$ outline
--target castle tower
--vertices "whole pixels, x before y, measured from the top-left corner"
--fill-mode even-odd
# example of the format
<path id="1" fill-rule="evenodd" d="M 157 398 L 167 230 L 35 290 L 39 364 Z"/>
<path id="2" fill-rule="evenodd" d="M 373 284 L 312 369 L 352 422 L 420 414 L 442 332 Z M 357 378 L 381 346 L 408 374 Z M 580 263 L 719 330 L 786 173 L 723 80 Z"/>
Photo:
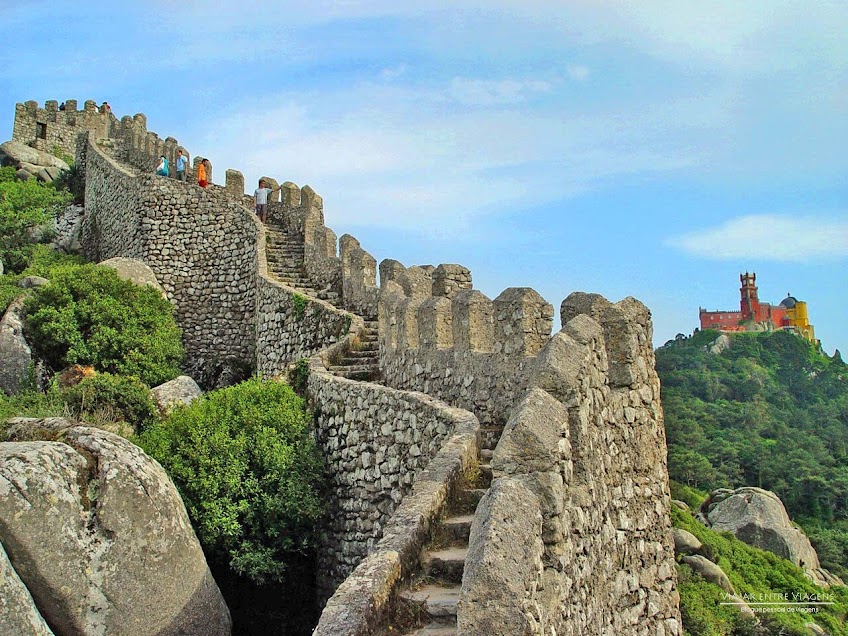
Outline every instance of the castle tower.
<path id="1" fill-rule="evenodd" d="M 740 293 L 741 297 L 740 302 L 740 308 L 742 315 L 742 320 L 745 321 L 751 320 L 760 321 L 760 305 L 758 297 L 758 289 L 756 285 L 756 274 L 746 272 L 740 275 L 740 280 L 741 284 Z"/>

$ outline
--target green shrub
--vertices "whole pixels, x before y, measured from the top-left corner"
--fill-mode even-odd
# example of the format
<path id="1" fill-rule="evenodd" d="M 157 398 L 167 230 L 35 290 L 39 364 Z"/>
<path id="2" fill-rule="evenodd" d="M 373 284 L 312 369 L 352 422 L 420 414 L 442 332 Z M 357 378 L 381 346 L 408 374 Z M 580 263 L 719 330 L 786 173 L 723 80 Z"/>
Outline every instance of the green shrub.
<path id="1" fill-rule="evenodd" d="M 308 302 L 306 296 L 298 293 L 293 293 L 291 296 L 294 308 L 295 314 L 296 319 L 299 321 L 303 319 L 306 307 Z"/>
<path id="2" fill-rule="evenodd" d="M 140 430 L 159 420 L 157 408 L 151 396 L 149 387 L 136 378 L 129 376 L 118 376 L 107 373 L 102 373 L 84 379 L 77 384 L 63 390 L 63 397 L 70 410 L 81 420 L 85 420 L 87 414 L 103 414 L 115 421 L 125 421 Z"/>
<path id="3" fill-rule="evenodd" d="M 693 510 L 697 510 L 703 500 L 707 497 L 708 493 L 689 486 L 684 485 L 674 480 L 670 480 L 670 489 L 672 499 L 682 501 L 692 508 Z"/>
<path id="4" fill-rule="evenodd" d="M 291 372 L 289 381 L 295 392 L 301 396 L 305 396 L 308 381 L 309 371 L 309 358 L 301 358 L 297 360 L 294 368 Z"/>
<path id="5" fill-rule="evenodd" d="M 18 273 L 26 267 L 35 244 L 49 240 L 50 236 L 48 232 L 32 232 L 37 228 L 44 226 L 54 217 L 59 206 L 67 202 L 67 194 L 56 190 L 51 184 L 43 184 L 33 179 L 22 181 L 16 179 L 14 168 L 0 168 L 0 257 L 7 272 Z"/>
<path id="6" fill-rule="evenodd" d="M 212 392 L 187 407 L 177 407 L 165 421 L 149 428 L 139 437 L 139 444 L 163 465 L 179 489 L 200 540 L 209 558 L 229 565 L 232 570 L 255 581 L 283 580 L 288 556 L 307 551 L 313 544 L 313 525 L 324 507 L 319 492 L 322 470 L 321 460 L 308 429 L 310 418 L 304 403 L 288 385 L 254 378 L 241 384 Z"/>
<path id="7" fill-rule="evenodd" d="M 53 268 L 69 265 L 83 264 L 85 260 L 78 256 L 65 254 L 54 250 L 47 245 L 39 244 L 34 246 L 28 258 L 28 263 L 25 269 L 19 274 L 10 273 L 0 276 L 0 314 L 5 312 L 12 300 L 26 292 L 18 286 L 18 281 L 25 276 L 37 275 L 50 279 Z"/>
<path id="8" fill-rule="evenodd" d="M 63 150 L 58 144 L 54 144 L 52 148 L 50 153 L 54 156 L 58 158 L 67 163 L 69 167 L 75 167 L 75 161 L 73 156 Z"/>
<path id="9" fill-rule="evenodd" d="M 25 305 L 25 330 L 36 351 L 53 369 L 58 370 L 73 364 L 91 365 L 101 372 L 136 376 L 151 387 L 179 376 L 183 352 L 179 330 L 174 320 L 172 306 L 153 287 L 137 285 L 120 279 L 113 269 L 91 265 L 52 268 L 50 283 L 34 290 Z"/>
<path id="10" fill-rule="evenodd" d="M 30 390 L 21 393 L 15 396 L 7 396 L 0 390 L 0 442 L 4 439 L 2 432 L 3 425 L 10 417 L 60 417 L 66 415 L 65 405 L 58 392 L 51 392 L 43 393 L 38 391 Z"/>
<path id="11" fill-rule="evenodd" d="M 71 165 L 70 169 L 62 171 L 58 177 L 53 182 L 55 187 L 69 192 L 74 203 L 80 204 L 84 203 L 85 197 L 85 185 L 84 174 L 78 165 Z"/>

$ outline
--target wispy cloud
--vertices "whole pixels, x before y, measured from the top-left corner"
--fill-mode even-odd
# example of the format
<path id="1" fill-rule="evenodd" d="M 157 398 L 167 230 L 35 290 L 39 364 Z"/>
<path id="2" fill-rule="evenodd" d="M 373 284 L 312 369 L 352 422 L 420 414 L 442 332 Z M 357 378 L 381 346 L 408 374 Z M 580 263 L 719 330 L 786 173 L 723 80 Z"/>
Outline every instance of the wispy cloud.
<path id="1" fill-rule="evenodd" d="M 666 240 L 667 244 L 704 258 L 724 260 L 752 259 L 769 261 L 800 262 L 823 259 L 836 259 L 848 257 L 848 220 L 831 218 L 824 216 L 787 216 L 765 214 L 745 216 L 729 220 L 717 227 L 700 230 Z"/>
<path id="2" fill-rule="evenodd" d="M 581 65 L 569 65 L 566 70 L 569 78 L 576 81 L 584 81 L 588 78 L 590 74 L 590 70 L 588 67 Z"/>
<path id="3" fill-rule="evenodd" d="M 400 227 L 430 234 L 436 225 L 448 233 L 466 226 L 471 218 L 521 211 L 550 202 L 563 201 L 604 186 L 619 176 L 665 174 L 691 167 L 707 154 L 679 142 L 684 129 L 699 136 L 723 123 L 725 112 L 704 100 L 672 102 L 650 108 L 610 107 L 589 112 L 556 102 L 543 109 L 529 109 L 523 104 L 496 104 L 483 108 L 456 108 L 444 99 L 456 85 L 448 80 L 442 85 L 421 88 L 368 84 L 326 92 L 269 95 L 266 102 L 237 104 L 229 115 L 223 115 L 197 146 L 214 159 L 239 158 L 236 167 L 244 172 L 249 184 L 263 174 L 312 186 L 329 202 L 344 202 L 344 209 L 334 208 L 333 218 L 364 225 Z"/>
<path id="4" fill-rule="evenodd" d="M 517 80 L 513 79 L 497 80 L 485 80 L 460 77 L 455 77 L 451 83 L 451 95 L 460 103 L 471 106 L 484 106 L 514 104 L 525 101 L 534 94 L 550 92 L 552 86 L 548 81 L 534 80 Z"/>

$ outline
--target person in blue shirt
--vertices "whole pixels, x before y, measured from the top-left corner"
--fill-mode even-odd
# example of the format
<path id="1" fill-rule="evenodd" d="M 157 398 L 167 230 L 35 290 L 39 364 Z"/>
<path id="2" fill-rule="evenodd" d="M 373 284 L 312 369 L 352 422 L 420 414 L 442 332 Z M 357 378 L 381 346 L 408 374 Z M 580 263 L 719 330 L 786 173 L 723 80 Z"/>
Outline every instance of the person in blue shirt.
<path id="1" fill-rule="evenodd" d="M 187 170 L 188 158 L 184 151 L 182 149 L 178 149 L 178 155 L 176 161 L 176 176 L 179 181 L 186 182 L 186 174 Z"/>

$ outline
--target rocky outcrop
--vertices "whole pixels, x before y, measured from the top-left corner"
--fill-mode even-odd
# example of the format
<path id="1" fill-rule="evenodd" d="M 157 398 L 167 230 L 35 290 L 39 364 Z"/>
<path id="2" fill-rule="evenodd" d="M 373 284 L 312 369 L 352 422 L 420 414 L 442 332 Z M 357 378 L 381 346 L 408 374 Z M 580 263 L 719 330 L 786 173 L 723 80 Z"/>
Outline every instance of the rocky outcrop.
<path id="1" fill-rule="evenodd" d="M 0 634 L 12 636 L 18 635 L 33 636 L 54 636 L 52 632 L 37 609 L 31 595 L 13 567 L 1 543 L 0 546 Z"/>
<path id="2" fill-rule="evenodd" d="M 82 252 L 82 246 L 80 240 L 80 234 L 81 226 L 84 214 L 84 206 L 71 204 L 67 206 L 57 214 L 55 222 L 55 234 L 51 240 L 51 244 L 54 248 L 62 252 L 76 254 Z"/>
<path id="3" fill-rule="evenodd" d="M 719 566 L 712 562 L 702 555 L 691 555 L 682 557 L 682 561 L 687 564 L 707 581 L 720 587 L 727 592 L 731 594 L 735 592 L 727 576 Z"/>
<path id="4" fill-rule="evenodd" d="M 124 280 L 128 280 L 138 285 L 148 285 L 155 288 L 165 297 L 165 292 L 159 283 L 153 271 L 147 264 L 140 260 L 136 259 L 120 257 L 115 257 L 100 262 L 99 265 L 111 268 L 115 270 L 120 278 Z"/>
<path id="5" fill-rule="evenodd" d="M 702 543 L 691 533 L 685 530 L 677 528 L 673 528 L 673 533 L 675 554 L 680 554 L 687 555 L 696 554 L 702 547 Z"/>
<path id="6" fill-rule="evenodd" d="M 42 181 L 53 181 L 61 172 L 69 169 L 69 164 L 49 153 L 38 150 L 18 141 L 11 140 L 0 145 L 0 165 L 7 166 L 12 166 L 18 169 L 16 175 L 20 179 L 24 180 L 35 177 Z"/>
<path id="7" fill-rule="evenodd" d="M 731 340 L 727 334 L 721 334 L 709 345 L 704 349 L 708 350 L 710 354 L 718 355 L 731 348 Z"/>
<path id="8" fill-rule="evenodd" d="M 62 635 L 103 634 L 175 636 L 226 636 L 232 631 L 229 612 L 210 572 L 177 491 L 161 467 L 130 442 L 110 433 L 57 418 L 45 420 L 12 420 L 7 433 L 13 441 L 0 444 L 0 538 L 19 577 L 27 587 L 43 617 Z"/>
<path id="9" fill-rule="evenodd" d="M 771 552 L 800 566 L 815 583 L 826 586 L 838 582 L 838 578 L 821 568 L 817 554 L 806 535 L 793 525 L 782 502 L 773 492 L 753 487 L 745 487 L 734 490 L 722 489 L 714 491 L 701 505 L 699 518 L 714 530 L 731 532 L 737 538 L 751 545 Z"/>
<path id="10" fill-rule="evenodd" d="M 174 405 L 179 404 L 188 405 L 202 395 L 202 391 L 195 381 L 190 376 L 180 376 L 172 380 L 151 389 L 151 394 L 161 414 L 165 414 L 172 409 Z"/>
<path id="11" fill-rule="evenodd" d="M 20 313 L 23 303 L 22 299 L 18 299 L 11 304 L 0 320 L 0 390 L 9 395 L 15 395 L 21 390 L 30 366 L 33 362 L 31 350 L 23 335 L 23 325 Z"/>

